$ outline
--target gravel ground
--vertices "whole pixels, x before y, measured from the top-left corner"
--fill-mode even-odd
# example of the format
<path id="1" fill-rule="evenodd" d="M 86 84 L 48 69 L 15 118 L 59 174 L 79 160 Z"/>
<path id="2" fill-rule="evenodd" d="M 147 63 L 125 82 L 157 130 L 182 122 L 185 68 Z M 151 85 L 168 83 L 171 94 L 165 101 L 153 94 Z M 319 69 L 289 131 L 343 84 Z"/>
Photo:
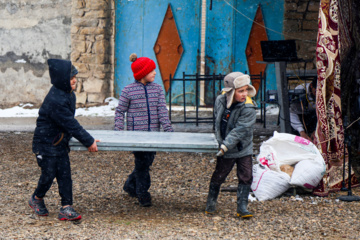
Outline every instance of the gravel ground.
<path id="1" fill-rule="evenodd" d="M 71 152 L 72 171 L 74 195 L 74 208 L 82 214 L 83 220 L 76 222 L 65 222 L 57 220 L 57 215 L 60 205 L 56 181 L 45 198 L 50 213 L 48 217 L 36 217 L 27 202 L 36 185 L 40 172 L 34 156 L 31 152 L 32 133 L 20 132 L 0 132 L 0 169 L 1 173 L 0 206 L 0 239 L 360 239 L 360 202 L 343 202 L 336 199 L 341 193 L 334 193 L 325 198 L 319 198 L 308 195 L 301 195 L 297 198 L 293 196 L 285 196 L 265 202 L 254 201 L 249 203 L 249 209 L 255 214 L 251 220 L 243 220 L 236 217 L 236 192 L 220 192 L 218 204 L 218 212 L 213 216 L 204 215 L 209 180 L 216 163 L 213 154 L 173 153 L 158 153 L 152 168 L 152 185 L 150 189 L 153 199 L 153 207 L 143 208 L 138 205 L 136 199 L 129 197 L 122 189 L 123 184 L 133 167 L 133 155 L 129 152 L 101 152 L 93 154 L 85 152 Z M 237 182 L 235 171 L 232 171 L 223 187 L 236 186 Z M 353 194 L 359 196 L 359 189 L 353 189 Z"/>

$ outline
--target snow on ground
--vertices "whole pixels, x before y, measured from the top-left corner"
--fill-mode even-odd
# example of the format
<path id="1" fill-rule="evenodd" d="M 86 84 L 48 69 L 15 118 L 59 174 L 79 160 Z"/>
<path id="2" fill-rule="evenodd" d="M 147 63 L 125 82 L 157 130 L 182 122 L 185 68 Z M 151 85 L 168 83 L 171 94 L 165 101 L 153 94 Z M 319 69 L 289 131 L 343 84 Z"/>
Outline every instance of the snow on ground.
<path id="1" fill-rule="evenodd" d="M 118 104 L 118 100 L 115 98 L 112 97 L 105 99 L 105 103 L 109 103 L 106 105 L 94 107 L 82 108 L 77 108 L 76 111 L 76 116 L 104 116 L 102 117 L 110 116 L 114 116 L 115 108 Z M 33 105 L 29 103 L 25 104 L 21 104 L 12 108 L 4 109 L 0 109 L 0 117 L 37 117 L 39 109 L 30 109 Z"/>
<path id="2" fill-rule="evenodd" d="M 115 112 L 115 109 L 118 104 L 118 99 L 112 97 L 108 97 L 110 98 L 105 99 L 105 103 L 107 103 L 107 105 L 93 107 L 81 108 L 77 108 L 76 112 L 76 116 L 97 116 L 101 117 L 114 116 Z M 32 108 L 33 104 L 27 103 L 25 104 L 21 104 L 12 108 L 4 109 L 0 109 L 0 117 L 9 117 L 7 118 L 14 117 L 38 117 L 38 109 Z M 269 106 L 266 111 L 266 115 L 277 115 L 279 112 L 279 107 Z M 184 107 L 180 106 L 172 106 L 172 111 L 182 111 Z M 187 107 L 187 111 L 194 110 L 194 107 Z M 199 109 L 205 111 L 210 109 Z M 258 109 L 257 113 L 259 116 L 260 112 Z"/>

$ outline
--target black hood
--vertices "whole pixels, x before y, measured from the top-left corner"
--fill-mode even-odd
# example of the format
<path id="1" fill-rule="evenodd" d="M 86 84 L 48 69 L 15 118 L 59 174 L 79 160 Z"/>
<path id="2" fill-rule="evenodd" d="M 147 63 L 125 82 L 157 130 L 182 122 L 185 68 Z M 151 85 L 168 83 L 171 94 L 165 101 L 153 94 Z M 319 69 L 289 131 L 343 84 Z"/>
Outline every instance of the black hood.
<path id="1" fill-rule="evenodd" d="M 62 90 L 66 92 L 71 92 L 72 89 L 70 84 L 71 66 L 71 61 L 59 59 L 49 59 L 48 62 L 50 78 L 51 78 L 51 83 L 57 88 Z"/>

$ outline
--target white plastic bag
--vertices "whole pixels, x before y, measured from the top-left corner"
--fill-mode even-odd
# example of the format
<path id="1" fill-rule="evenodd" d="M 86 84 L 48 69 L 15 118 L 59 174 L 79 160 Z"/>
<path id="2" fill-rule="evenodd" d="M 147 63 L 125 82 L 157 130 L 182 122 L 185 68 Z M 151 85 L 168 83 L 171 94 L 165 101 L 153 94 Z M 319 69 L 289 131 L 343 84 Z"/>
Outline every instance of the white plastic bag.
<path id="1" fill-rule="evenodd" d="M 280 167 L 283 165 L 295 165 L 295 168 L 292 174 L 291 179 L 289 182 L 291 185 L 309 188 L 315 188 L 318 184 L 325 173 L 325 163 L 317 147 L 311 142 L 301 137 L 294 135 L 283 133 L 279 133 L 275 131 L 273 137 L 262 143 L 259 154 L 257 157 L 258 162 L 269 167 L 273 171 L 281 172 Z"/>
<path id="2" fill-rule="evenodd" d="M 326 169 L 325 164 L 321 164 L 320 162 L 312 160 L 302 160 L 295 165 L 295 168 L 292 175 L 290 180 L 290 184 L 293 185 L 303 187 L 310 189 L 314 188 L 318 185 L 322 178 L 325 173 Z"/>
<path id="3" fill-rule="evenodd" d="M 275 198 L 279 196 L 289 189 L 290 185 L 289 183 L 290 179 L 289 175 L 283 172 L 278 172 L 271 170 L 266 166 L 259 164 L 255 164 L 253 167 L 253 181 L 251 187 L 252 190 L 258 200 L 261 201 L 267 200 Z"/>
<path id="4" fill-rule="evenodd" d="M 261 144 L 259 156 L 258 154 L 257 159 L 260 162 L 265 160 L 269 160 L 269 156 L 271 156 L 271 164 L 269 164 L 269 168 L 276 171 L 280 172 L 280 166 L 284 164 L 290 165 L 294 165 L 299 162 L 303 160 L 314 160 L 319 162 L 324 163 L 324 160 L 321 155 L 319 151 L 313 143 L 306 139 L 298 136 L 286 133 L 279 133 L 275 131 L 273 137 L 266 141 Z"/>
<path id="5" fill-rule="evenodd" d="M 271 164 L 268 165 L 270 169 L 280 172 L 280 166 L 284 164 L 290 165 L 294 165 L 300 161 L 305 160 L 315 160 L 320 162 L 324 162 L 322 157 L 315 145 L 309 141 L 301 137 L 295 135 L 283 133 L 279 133 L 275 131 L 273 137 L 266 141 L 262 143 L 260 148 L 260 152 L 257 158 L 258 162 L 262 163 L 267 161 Z"/>

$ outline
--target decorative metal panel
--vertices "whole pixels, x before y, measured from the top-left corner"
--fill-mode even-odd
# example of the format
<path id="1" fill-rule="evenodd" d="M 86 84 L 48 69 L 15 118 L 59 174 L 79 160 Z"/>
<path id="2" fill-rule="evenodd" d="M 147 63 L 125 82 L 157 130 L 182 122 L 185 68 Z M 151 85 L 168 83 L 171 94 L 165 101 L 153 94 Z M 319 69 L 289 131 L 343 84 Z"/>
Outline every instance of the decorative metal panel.
<path id="1" fill-rule="evenodd" d="M 257 63 L 257 61 L 262 61 L 263 59 L 262 55 L 260 41 L 267 41 L 268 39 L 265 27 L 265 25 L 260 5 L 258 5 L 257 11 L 252 26 L 248 40 L 247 46 L 245 51 L 250 75 L 256 74 L 257 76 L 260 72 L 264 73 L 266 68 L 266 64 Z M 257 92 L 261 83 L 260 84 L 260 79 L 253 79 L 252 84 L 255 88 Z"/>
<path id="2" fill-rule="evenodd" d="M 183 48 L 172 10 L 170 4 L 169 4 L 161 27 L 159 32 L 158 37 L 153 48 L 155 53 L 162 79 L 165 90 L 167 92 L 169 88 L 170 84 L 169 77 L 170 79 L 170 74 L 174 76 L 178 65 L 180 61 L 183 52 Z"/>

